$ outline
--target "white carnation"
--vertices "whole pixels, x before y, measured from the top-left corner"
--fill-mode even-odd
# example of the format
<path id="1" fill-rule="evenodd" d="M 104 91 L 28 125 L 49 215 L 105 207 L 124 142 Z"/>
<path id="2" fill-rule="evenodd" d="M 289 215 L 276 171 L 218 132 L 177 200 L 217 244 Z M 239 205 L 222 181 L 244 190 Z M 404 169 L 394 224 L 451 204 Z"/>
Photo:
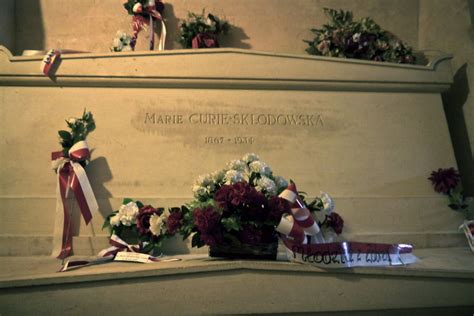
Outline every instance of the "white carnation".
<path id="1" fill-rule="evenodd" d="M 76 121 L 78 121 L 74 118 L 69 118 L 67 121 L 68 123 L 72 125 L 76 124 Z"/>
<path id="2" fill-rule="evenodd" d="M 216 171 L 212 173 L 211 172 L 211 177 L 214 183 L 220 183 L 224 182 L 224 181 L 226 170 L 219 170 L 221 171 Z"/>
<path id="3" fill-rule="evenodd" d="M 288 187 L 288 181 L 282 177 L 280 176 L 275 176 L 275 183 L 278 189 L 278 190 L 285 189 Z"/>
<path id="4" fill-rule="evenodd" d="M 118 213 L 116 214 L 110 218 L 109 223 L 110 221 L 110 225 L 115 226 L 119 226 L 120 224 L 120 217 Z"/>
<path id="5" fill-rule="evenodd" d="M 206 198 L 209 193 L 207 189 L 204 187 L 197 185 L 193 185 L 192 192 L 193 190 L 194 195 L 196 198 L 200 198 L 201 197 Z"/>
<path id="6" fill-rule="evenodd" d="M 149 228 L 153 235 L 158 236 L 162 234 L 164 230 L 165 216 L 163 215 L 160 216 L 156 214 L 152 214 L 150 218 L 149 223 L 150 224 Z"/>
<path id="7" fill-rule="evenodd" d="M 332 198 L 326 193 L 321 191 L 320 193 L 321 195 L 321 200 L 323 204 L 323 210 L 328 214 L 330 214 L 334 208 L 334 202 Z"/>
<path id="8" fill-rule="evenodd" d="M 262 175 L 270 175 L 272 171 L 271 172 L 271 168 L 264 162 L 260 161 L 255 161 L 251 163 L 250 162 L 249 167 L 251 172 L 258 173 Z"/>
<path id="9" fill-rule="evenodd" d="M 231 160 L 227 165 L 228 169 L 233 170 L 241 171 L 242 172 L 246 170 L 247 166 L 246 162 L 242 160 Z"/>
<path id="10" fill-rule="evenodd" d="M 117 215 L 118 215 L 121 223 L 126 226 L 130 226 L 134 223 L 139 210 L 137 204 L 134 202 L 130 202 L 125 205 L 121 206 Z"/>
<path id="11" fill-rule="evenodd" d="M 245 179 L 244 174 L 238 171 L 234 170 L 230 170 L 226 172 L 225 177 L 225 184 L 230 185 L 235 183 L 244 181 Z"/>
<path id="12" fill-rule="evenodd" d="M 266 193 L 271 196 L 273 196 L 277 194 L 277 188 L 275 182 L 269 178 L 264 176 L 263 176 L 259 179 L 258 179 L 255 187 L 257 191 Z"/>
<path id="13" fill-rule="evenodd" d="M 248 164 L 252 162 L 260 160 L 259 156 L 254 153 L 248 153 L 241 159 L 244 161 Z"/>

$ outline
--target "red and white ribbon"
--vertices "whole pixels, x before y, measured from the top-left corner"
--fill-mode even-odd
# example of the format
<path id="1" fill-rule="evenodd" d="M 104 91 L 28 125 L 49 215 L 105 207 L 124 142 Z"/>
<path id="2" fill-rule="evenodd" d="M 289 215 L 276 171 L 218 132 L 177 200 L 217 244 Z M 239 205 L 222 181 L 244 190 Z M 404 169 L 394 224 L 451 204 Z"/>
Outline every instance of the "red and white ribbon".
<path id="1" fill-rule="evenodd" d="M 46 54 L 43 59 L 41 63 L 41 71 L 45 76 L 49 76 L 53 75 L 52 71 L 54 67 L 58 65 L 60 61 L 61 57 L 62 54 L 81 53 L 85 53 L 85 51 L 81 51 L 64 49 L 50 49 Z"/>
<path id="2" fill-rule="evenodd" d="M 319 226 L 313 218 L 309 210 L 301 199 L 299 198 L 295 183 L 291 182 L 288 186 L 279 196 L 279 197 L 288 201 L 292 206 L 291 210 L 295 223 L 302 228 L 307 235 L 312 236 L 311 240 L 317 243 L 324 243 L 325 241 Z"/>
<path id="3" fill-rule="evenodd" d="M 55 227 L 53 237 L 53 250 L 52 255 L 60 259 L 64 259 L 72 254 L 72 208 L 67 206 L 67 200 L 70 190 L 72 190 L 86 225 L 92 220 L 92 213 L 98 210 L 97 202 L 94 195 L 85 171 L 79 162 L 87 161 L 90 157 L 90 153 L 86 141 L 80 141 L 72 146 L 68 153 L 69 157 L 65 157 L 64 152 L 52 152 L 52 167 L 57 171 L 58 179 Z"/>
<path id="4" fill-rule="evenodd" d="M 132 49 L 135 49 L 136 41 L 141 30 L 146 28 L 148 24 L 150 34 L 149 47 L 150 50 L 154 50 L 154 21 L 158 19 L 161 23 L 161 33 L 159 39 L 158 46 L 158 50 L 161 51 L 165 49 L 166 32 L 166 28 L 161 14 L 156 8 L 157 4 L 161 2 L 159 1 L 150 0 L 144 8 L 144 12 L 140 12 L 140 14 L 134 14 L 132 21 L 132 31 L 133 29 L 131 45 Z M 148 14 L 148 19 L 144 16 L 141 14 Z"/>
<path id="5" fill-rule="evenodd" d="M 290 261 L 302 263 L 322 268 L 348 268 L 362 266 L 366 267 L 377 266 L 396 266 L 410 264 L 417 261 L 417 257 L 412 254 L 413 245 L 403 244 L 390 244 L 372 243 L 348 242 L 302 245 L 293 242 L 285 238 L 281 238 L 286 248 L 287 256 Z"/>
<path id="6" fill-rule="evenodd" d="M 156 262 L 169 262 L 182 260 L 177 258 L 171 258 L 157 257 L 146 254 L 140 253 L 143 248 L 138 245 L 130 245 L 113 233 L 109 240 L 111 247 L 101 250 L 97 256 L 97 257 L 91 260 L 84 260 L 66 261 L 62 266 L 58 272 L 63 272 L 84 267 L 103 263 L 114 260 L 119 261 L 124 261 L 145 263 Z M 136 255 L 126 256 L 118 256 L 124 253 L 131 253 Z"/>

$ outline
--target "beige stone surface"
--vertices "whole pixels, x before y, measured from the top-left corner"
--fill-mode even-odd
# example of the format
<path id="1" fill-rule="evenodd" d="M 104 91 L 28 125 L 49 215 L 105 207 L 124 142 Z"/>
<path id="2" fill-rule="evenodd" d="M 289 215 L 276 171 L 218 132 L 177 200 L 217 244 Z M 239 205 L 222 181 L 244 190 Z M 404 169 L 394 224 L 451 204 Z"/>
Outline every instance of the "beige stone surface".
<path id="1" fill-rule="evenodd" d="M 309 266 L 281 261 L 232 261 L 213 259 L 195 255 L 180 256 L 184 260 L 177 262 L 145 264 L 123 263 L 112 263 L 88 267 L 64 273 L 55 273 L 60 261 L 45 257 L 31 257 L 23 259 L 8 257 L 0 258 L 0 264 L 3 268 L 0 272 L 0 305 L 5 315 L 42 313 L 55 314 L 102 313 L 134 313 L 150 311 L 151 306 L 157 306 L 156 314 L 199 314 L 329 312 L 358 311 L 372 311 L 378 314 L 388 313 L 392 309 L 401 313 L 409 309 L 420 311 L 428 307 L 436 307 L 435 315 L 474 305 L 472 297 L 474 272 L 472 253 L 466 248 L 428 249 L 414 251 L 421 260 L 417 263 L 404 267 L 325 270 Z"/>
<path id="2" fill-rule="evenodd" d="M 321 190 L 329 192 L 334 196 L 339 211 L 347 220 L 346 233 L 368 235 L 429 234 L 416 240 L 417 244 L 436 246 L 447 244 L 428 236 L 435 232 L 454 233 L 461 219 L 459 214 L 447 211 L 444 200 L 434 192 L 426 178 L 431 170 L 444 165 L 455 165 L 439 94 L 449 86 L 451 73 L 448 59 L 440 58 L 429 66 L 405 66 L 292 55 L 283 55 L 224 49 L 198 52 L 186 52 L 80 55 L 64 57 L 53 81 L 39 74 L 38 58 L 13 57 L 4 51 L 0 60 L 2 111 L 2 162 L 0 191 L 3 245 L 14 235 L 47 236 L 52 232 L 56 177 L 48 167 L 49 152 L 58 149 L 56 132 L 64 126 L 64 119 L 80 114 L 84 108 L 93 111 L 98 127 L 87 139 L 94 153 L 87 170 L 100 207 L 91 225 L 84 227 L 72 200 L 70 205 L 76 210 L 74 234 L 81 236 L 103 236 L 107 233 L 100 229 L 105 216 L 118 207 L 125 196 L 162 206 L 176 206 L 193 198 L 190 188 L 196 176 L 222 168 L 227 161 L 243 156 L 247 152 L 256 152 L 273 167 L 275 173 L 297 182 L 300 189 L 315 197 Z M 225 71 L 218 77 L 218 68 L 206 68 L 206 64 L 226 64 Z M 245 68 L 240 65 L 259 65 Z M 16 253 L 8 248 L 5 253 Z"/>

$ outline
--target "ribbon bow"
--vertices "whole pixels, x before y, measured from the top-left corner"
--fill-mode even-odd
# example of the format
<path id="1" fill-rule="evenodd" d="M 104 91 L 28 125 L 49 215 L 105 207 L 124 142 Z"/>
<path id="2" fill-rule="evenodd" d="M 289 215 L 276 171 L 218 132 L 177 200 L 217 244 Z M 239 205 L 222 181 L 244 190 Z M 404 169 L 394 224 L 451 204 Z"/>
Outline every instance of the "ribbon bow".
<path id="1" fill-rule="evenodd" d="M 131 44 L 132 49 L 136 48 L 135 47 L 139 32 L 147 26 L 145 25 L 149 25 L 150 31 L 150 36 L 149 49 L 152 50 L 154 49 L 154 19 L 161 21 L 162 28 L 161 33 L 159 40 L 158 46 L 158 50 L 164 50 L 166 35 L 166 29 L 161 13 L 164 9 L 164 7 L 160 0 L 150 0 L 143 8 L 140 12 L 134 12 L 132 20 L 132 26 L 133 32 Z"/>
<path id="2" fill-rule="evenodd" d="M 71 255 L 72 249 L 72 230 L 71 228 L 72 214 L 67 208 L 67 197 L 69 194 L 69 189 L 73 191 L 86 225 L 92 220 L 92 213 L 98 210 L 97 202 L 94 195 L 85 171 L 79 162 L 86 162 L 90 157 L 90 153 L 86 141 L 80 141 L 72 146 L 68 152 L 68 157 L 65 156 L 63 152 L 52 152 L 52 166 L 57 172 L 58 177 L 57 194 L 56 221 L 53 245 L 53 255 L 60 259 L 63 259 Z M 58 226 L 62 221 L 62 227 Z"/>

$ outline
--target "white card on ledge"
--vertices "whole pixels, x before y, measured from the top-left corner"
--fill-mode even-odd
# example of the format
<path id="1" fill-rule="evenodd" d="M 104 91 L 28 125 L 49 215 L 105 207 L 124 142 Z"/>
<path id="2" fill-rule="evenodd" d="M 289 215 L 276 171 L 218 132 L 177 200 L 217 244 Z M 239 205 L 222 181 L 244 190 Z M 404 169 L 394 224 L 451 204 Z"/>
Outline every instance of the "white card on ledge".
<path id="1" fill-rule="evenodd" d="M 115 257 L 114 260 L 115 261 L 135 262 L 142 263 L 147 263 L 151 262 L 150 257 L 150 255 L 146 254 L 139 253 L 133 252 L 118 252 Z"/>

